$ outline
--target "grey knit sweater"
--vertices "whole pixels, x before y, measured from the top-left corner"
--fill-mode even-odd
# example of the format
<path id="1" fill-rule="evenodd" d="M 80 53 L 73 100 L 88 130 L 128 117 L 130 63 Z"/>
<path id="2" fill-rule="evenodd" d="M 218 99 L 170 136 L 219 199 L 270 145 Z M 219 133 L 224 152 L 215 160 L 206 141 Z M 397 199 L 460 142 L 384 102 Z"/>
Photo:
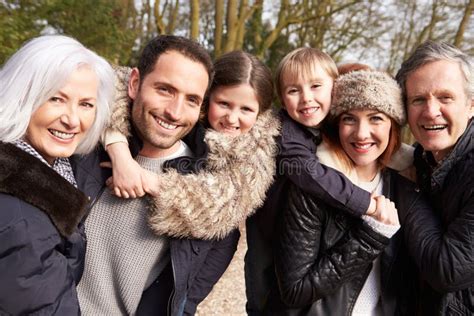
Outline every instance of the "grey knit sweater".
<path id="1" fill-rule="evenodd" d="M 168 248 L 168 240 L 164 237 L 153 234 L 147 223 L 147 202 L 145 198 L 131 199 L 121 199 L 111 195 L 110 190 L 105 190 L 94 207 L 86 222 L 86 232 L 88 239 L 84 273 L 78 288 L 78 293 L 82 315 L 132 315 L 136 312 L 142 293 L 151 282 L 158 276 L 169 261 Z M 186 155 L 191 156 L 189 148 L 183 142 L 179 151 L 168 158 L 154 159 L 139 156 L 135 159 L 143 168 L 157 173 L 161 173 L 163 163 L 167 160 Z"/>

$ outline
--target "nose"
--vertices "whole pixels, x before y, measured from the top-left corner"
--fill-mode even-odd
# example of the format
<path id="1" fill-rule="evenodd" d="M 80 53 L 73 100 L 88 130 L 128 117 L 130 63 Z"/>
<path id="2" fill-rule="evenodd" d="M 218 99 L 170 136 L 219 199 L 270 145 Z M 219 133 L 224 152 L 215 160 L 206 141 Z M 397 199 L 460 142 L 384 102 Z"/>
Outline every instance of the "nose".
<path id="1" fill-rule="evenodd" d="M 179 121 L 184 111 L 185 97 L 181 95 L 177 95 L 165 108 L 164 113 L 166 118 L 172 121 Z"/>
<path id="2" fill-rule="evenodd" d="M 436 98 L 432 97 L 427 100 L 427 101 L 423 110 L 423 114 L 425 118 L 433 119 L 439 116 L 441 116 L 441 110 L 440 112 L 441 107 L 440 103 Z"/>
<path id="3" fill-rule="evenodd" d="M 60 121 L 70 129 L 74 128 L 80 125 L 80 120 L 78 110 L 79 106 L 75 104 L 70 104 L 65 107 L 64 106 L 64 111 L 60 117 Z"/>
<path id="4" fill-rule="evenodd" d="M 310 89 L 309 87 L 304 87 L 302 90 L 302 100 L 305 104 L 311 102 L 313 99 L 313 94 Z"/>
<path id="5" fill-rule="evenodd" d="M 370 125 L 366 122 L 362 120 L 356 125 L 355 135 L 357 140 L 364 140 L 369 138 L 370 136 Z"/>
<path id="6" fill-rule="evenodd" d="M 237 113 L 234 112 L 236 111 L 229 111 L 227 115 L 226 114 L 226 119 L 229 124 L 233 124 L 237 122 L 238 121 L 238 117 Z"/>

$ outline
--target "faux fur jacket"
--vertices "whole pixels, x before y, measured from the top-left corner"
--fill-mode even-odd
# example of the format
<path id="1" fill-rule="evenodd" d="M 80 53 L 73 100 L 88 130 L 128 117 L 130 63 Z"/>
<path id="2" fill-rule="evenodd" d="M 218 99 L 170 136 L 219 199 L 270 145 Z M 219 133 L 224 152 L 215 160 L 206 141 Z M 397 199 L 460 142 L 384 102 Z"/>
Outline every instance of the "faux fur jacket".
<path id="1" fill-rule="evenodd" d="M 183 175 L 176 170 L 169 170 L 160 177 L 160 197 L 151 199 L 149 222 L 153 232 L 174 237 L 182 237 L 208 240 L 213 239 L 221 239 L 238 226 L 259 207 L 263 204 L 267 190 L 273 182 L 276 171 L 275 159 L 278 150 L 276 139 L 280 132 L 280 121 L 272 109 L 260 114 L 255 125 L 249 132 L 237 137 L 231 137 L 210 129 L 206 130 L 204 139 L 209 151 L 204 169 L 196 173 Z M 126 96 L 130 69 L 123 67 L 116 67 L 117 79 L 116 83 L 117 95 L 115 110 L 108 131 L 119 132 L 125 136 L 130 137 L 129 112 L 130 101 Z"/>
<path id="2" fill-rule="evenodd" d="M 157 234 L 165 234 L 177 237 L 190 237 L 202 239 L 224 238 L 231 230 L 236 228 L 259 207 L 262 206 L 268 189 L 272 183 L 276 172 L 276 165 L 275 160 L 277 149 L 275 138 L 279 132 L 280 123 L 273 111 L 267 111 L 259 116 L 256 125 L 247 133 L 234 138 L 212 130 L 206 130 L 205 141 L 209 148 L 209 153 L 206 168 L 196 174 L 181 175 L 175 170 L 169 170 L 164 175 L 160 175 L 161 190 L 158 198 L 153 199 L 149 221 L 152 228 Z"/>

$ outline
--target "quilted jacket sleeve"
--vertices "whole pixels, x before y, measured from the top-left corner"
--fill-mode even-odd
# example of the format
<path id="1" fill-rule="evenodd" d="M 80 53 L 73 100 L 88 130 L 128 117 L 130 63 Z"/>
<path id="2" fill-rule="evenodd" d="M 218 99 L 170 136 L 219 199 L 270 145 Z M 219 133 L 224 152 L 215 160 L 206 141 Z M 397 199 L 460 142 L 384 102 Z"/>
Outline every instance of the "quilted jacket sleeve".
<path id="1" fill-rule="evenodd" d="M 321 209 L 325 204 L 318 205 L 315 199 L 311 199 L 299 189 L 292 187 L 290 190 L 288 207 L 285 211 L 281 224 L 279 238 L 277 244 L 275 260 L 277 277 L 283 301 L 290 306 L 302 306 L 307 305 L 335 291 L 343 284 L 366 269 L 371 262 L 376 258 L 389 242 L 387 238 L 374 231 L 366 224 L 362 220 L 347 231 L 345 236 L 338 241 L 333 247 L 326 249 L 321 248 L 323 237 L 331 238 L 324 235 L 326 222 L 326 211 Z"/>
<path id="2" fill-rule="evenodd" d="M 474 284 L 474 245 L 473 241 L 474 235 L 474 180 L 468 173 L 464 173 L 463 177 L 470 180 L 463 184 L 465 191 L 464 196 L 458 200 L 462 207 L 455 218 L 447 226 L 443 225 L 439 217 L 425 200 L 419 199 L 406 216 L 401 225 L 404 226 L 406 243 L 409 248 L 410 253 L 414 258 L 424 279 L 436 290 L 443 293 L 465 289 Z"/>

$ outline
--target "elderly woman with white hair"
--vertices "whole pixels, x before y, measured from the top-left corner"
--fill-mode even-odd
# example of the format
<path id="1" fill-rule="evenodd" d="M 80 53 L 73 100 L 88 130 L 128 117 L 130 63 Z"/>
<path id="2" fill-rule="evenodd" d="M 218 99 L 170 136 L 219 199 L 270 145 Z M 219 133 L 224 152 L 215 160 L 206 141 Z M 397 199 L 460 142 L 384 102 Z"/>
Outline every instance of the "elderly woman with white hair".
<path id="1" fill-rule="evenodd" d="M 109 116 L 109 105 L 113 101 L 114 87 L 114 73 L 107 62 L 75 40 L 65 36 L 54 35 L 39 37 L 27 42 L 0 69 L 0 185 L 0 314 L 78 315 L 80 311 L 75 288 L 82 274 L 86 241 L 82 222 L 88 206 L 88 199 L 78 188 L 68 157 L 74 154 L 85 154 L 95 147 Z"/>

